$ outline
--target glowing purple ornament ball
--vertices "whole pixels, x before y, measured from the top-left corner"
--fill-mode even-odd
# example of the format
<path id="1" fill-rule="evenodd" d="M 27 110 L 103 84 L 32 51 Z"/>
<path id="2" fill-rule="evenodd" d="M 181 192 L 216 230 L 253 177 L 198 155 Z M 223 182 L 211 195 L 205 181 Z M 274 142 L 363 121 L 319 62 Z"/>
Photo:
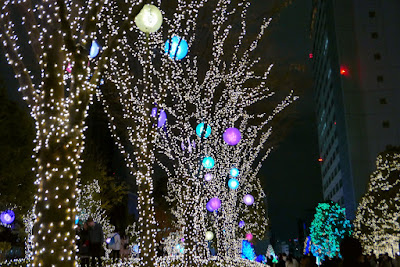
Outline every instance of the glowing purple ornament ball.
<path id="1" fill-rule="evenodd" d="M 226 129 L 224 133 L 223 134 L 223 138 L 225 142 L 229 145 L 233 146 L 238 144 L 239 143 L 241 139 L 241 135 L 240 131 L 236 128 L 232 128 L 234 127 Z"/>
<path id="2" fill-rule="evenodd" d="M 210 173 L 206 173 L 208 174 L 205 174 L 204 179 L 207 181 L 211 181 L 213 177 L 214 176 Z"/>
<path id="3" fill-rule="evenodd" d="M 242 228 L 245 226 L 245 222 L 244 221 L 240 221 L 239 223 L 239 227 Z"/>
<path id="4" fill-rule="evenodd" d="M 14 221 L 15 217 L 15 213 L 11 210 L 7 210 L 3 212 L 0 215 L 0 219 L 3 224 L 10 224 Z"/>
<path id="5" fill-rule="evenodd" d="M 210 199 L 208 203 L 207 204 L 208 208 L 206 208 L 210 211 L 214 211 L 220 208 L 221 204 L 221 202 L 217 197 L 213 197 L 215 198 Z"/>
<path id="6" fill-rule="evenodd" d="M 254 202 L 254 197 L 252 195 L 248 194 L 244 196 L 243 200 L 246 205 L 252 205 Z"/>

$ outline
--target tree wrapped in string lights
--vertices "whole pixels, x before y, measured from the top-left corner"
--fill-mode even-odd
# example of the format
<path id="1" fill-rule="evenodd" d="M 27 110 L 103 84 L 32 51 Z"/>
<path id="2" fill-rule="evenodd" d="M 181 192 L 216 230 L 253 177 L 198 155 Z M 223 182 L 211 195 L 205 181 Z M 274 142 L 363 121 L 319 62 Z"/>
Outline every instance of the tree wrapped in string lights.
<path id="1" fill-rule="evenodd" d="M 254 106 L 273 97 L 274 93 L 267 87 L 267 80 L 272 64 L 264 68 L 259 59 L 251 57 L 271 20 L 262 20 L 260 30 L 251 41 L 245 40 L 247 27 L 246 16 L 249 5 L 246 1 L 233 3 L 223 0 L 212 2 L 199 0 L 190 2 L 178 1 L 172 9 L 171 3 L 161 8 L 164 12 L 164 25 L 159 32 L 149 35 L 138 31 L 123 39 L 118 52 L 110 60 L 110 68 L 105 70 L 106 84 L 97 91 L 110 120 L 110 129 L 133 174 L 137 180 L 139 200 L 139 225 L 142 240 L 154 239 L 155 234 L 151 226 L 155 227 L 152 190 L 153 163 L 158 163 L 168 175 L 169 201 L 176 203 L 175 214 L 184 234 L 184 261 L 189 266 L 199 266 L 204 258 L 209 257 L 205 236 L 207 224 L 215 231 L 220 255 L 239 257 L 240 247 L 238 232 L 242 228 L 243 235 L 251 232 L 261 238 L 267 224 L 265 212 L 262 208 L 264 194 L 257 176 L 263 162 L 273 148 L 265 146 L 272 132 L 271 122 L 275 116 L 297 98 L 290 93 L 261 112 L 254 111 Z M 231 35 L 232 21 L 240 21 L 240 28 Z M 240 174 L 230 173 L 234 166 Z M 239 131 L 242 140 L 234 140 L 237 135 Z M 226 130 L 231 128 L 237 128 L 232 133 Z M 228 45 L 230 53 L 223 53 Z M 211 33 L 205 39 L 204 32 Z M 228 186 L 228 178 L 233 178 Z M 123 116 L 115 115 L 122 111 Z M 124 127 L 118 127 L 122 121 Z"/>
<path id="2" fill-rule="evenodd" d="M 369 253 L 373 252 L 376 256 L 387 253 L 392 257 L 399 252 L 400 230 L 400 182 L 399 178 L 400 172 L 400 149 L 397 147 L 392 147 L 379 154 L 376 161 L 377 170 L 371 174 L 367 192 L 362 198 L 357 209 L 356 216 L 354 223 L 354 236 L 360 239 L 365 251 Z"/>
<path id="3" fill-rule="evenodd" d="M 339 246 L 342 239 L 346 236 L 350 236 L 352 232 L 352 228 L 349 220 L 346 219 L 345 208 L 341 208 L 340 205 L 331 201 L 327 203 L 319 203 L 315 211 L 314 219 L 311 224 L 310 233 L 314 256 L 319 257 L 321 261 L 325 256 L 332 258 L 339 255 Z"/>
<path id="4" fill-rule="evenodd" d="M 0 20 L 0 35 L 5 55 L 14 72 L 20 86 L 19 90 L 30 109 L 31 115 L 35 119 L 36 132 L 34 156 L 38 165 L 34 168 L 38 189 L 35 199 L 35 221 L 32 244 L 33 250 L 33 266 L 75 266 L 75 235 L 74 222 L 76 211 L 76 193 L 80 163 L 80 156 L 84 148 L 85 117 L 95 89 L 100 79 L 100 74 L 118 43 L 121 36 L 129 28 L 140 8 L 133 3 L 131 9 L 126 9 L 126 20 L 111 32 L 102 32 L 103 48 L 96 42 L 99 13 L 115 7 L 110 6 L 108 1 L 34 1 L 26 0 L 20 1 L 2 1 Z"/>

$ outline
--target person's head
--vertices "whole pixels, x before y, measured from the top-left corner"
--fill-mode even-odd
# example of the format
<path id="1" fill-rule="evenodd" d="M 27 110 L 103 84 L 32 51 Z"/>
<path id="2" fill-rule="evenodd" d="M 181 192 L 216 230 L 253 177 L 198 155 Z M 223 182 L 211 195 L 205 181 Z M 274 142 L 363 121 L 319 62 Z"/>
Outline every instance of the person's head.
<path id="1" fill-rule="evenodd" d="M 287 260 L 287 256 L 286 253 L 282 253 L 282 257 L 283 261 L 286 261 Z"/>
<path id="2" fill-rule="evenodd" d="M 92 227 L 96 224 L 95 223 L 92 217 L 89 217 L 87 221 L 88 226 Z"/>
<path id="3" fill-rule="evenodd" d="M 360 242 L 358 239 L 351 237 L 344 237 L 340 244 L 340 252 L 343 257 L 344 261 L 355 261 L 360 259 L 362 255 L 362 247 Z"/>
<path id="4" fill-rule="evenodd" d="M 86 230 L 88 229 L 88 224 L 89 223 L 85 222 L 83 224 L 83 229 Z"/>
<path id="5" fill-rule="evenodd" d="M 291 254 L 290 253 L 287 257 L 287 261 L 291 263 L 292 261 L 293 263 L 293 258 Z"/>

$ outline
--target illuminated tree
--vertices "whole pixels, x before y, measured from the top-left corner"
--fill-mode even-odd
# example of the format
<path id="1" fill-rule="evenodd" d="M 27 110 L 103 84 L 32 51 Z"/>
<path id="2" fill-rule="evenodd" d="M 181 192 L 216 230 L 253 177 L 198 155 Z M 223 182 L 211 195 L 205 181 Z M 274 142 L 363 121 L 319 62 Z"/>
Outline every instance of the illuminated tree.
<path id="1" fill-rule="evenodd" d="M 399 251 L 400 231 L 400 182 L 399 178 L 400 172 L 400 149 L 397 147 L 391 147 L 379 155 L 376 162 L 377 168 L 371 175 L 367 191 L 360 201 L 356 213 L 354 236 L 358 238 L 362 243 L 365 252 L 369 253 L 372 252 L 376 255 L 387 253 L 392 257 Z"/>
<path id="2" fill-rule="evenodd" d="M 36 1 L 32 4 L 30 0 L 14 1 L 2 1 L 0 19 L 0 35 L 4 52 L 20 85 L 20 90 L 35 122 L 36 132 L 34 155 L 37 165 L 34 169 L 38 188 L 35 198 L 36 203 L 35 212 L 37 216 L 33 232 L 33 266 L 75 266 L 75 239 L 74 220 L 76 212 L 76 188 L 80 165 L 80 156 L 84 148 L 85 117 L 94 91 L 98 83 L 101 71 L 107 64 L 108 59 L 117 45 L 120 37 L 130 26 L 139 8 L 132 3 L 133 8 L 125 9 L 128 18 L 111 32 L 102 32 L 103 42 L 103 50 L 94 42 L 98 37 L 96 24 L 101 12 L 115 7 L 109 5 L 107 1 Z"/>
<path id="3" fill-rule="evenodd" d="M 155 239 L 155 224 L 153 202 L 153 163 L 159 164 L 168 176 L 169 199 L 176 207 L 174 214 L 183 233 L 184 243 L 184 262 L 189 266 L 197 266 L 209 254 L 205 240 L 206 225 L 210 225 L 216 233 L 219 254 L 223 257 L 238 257 L 240 252 L 238 230 L 241 218 L 245 221 L 243 231 L 254 231 L 256 236 L 261 237 L 267 225 L 267 220 L 262 205 L 265 196 L 257 176 L 262 164 L 272 148 L 266 144 L 272 132 L 271 123 L 274 117 L 297 98 L 290 93 L 261 108 L 255 109 L 257 103 L 265 103 L 275 95 L 267 86 L 267 78 L 273 64 L 260 64 L 261 60 L 253 55 L 270 21 L 262 20 L 259 32 L 250 41 L 245 38 L 247 29 L 246 18 L 249 5 L 247 1 L 232 2 L 224 0 L 210 2 L 202 0 L 188 2 L 180 1 L 165 6 L 164 25 L 159 32 L 148 35 L 137 31 L 123 39 L 118 51 L 110 60 L 110 68 L 105 70 L 105 85 L 99 88 L 98 95 L 109 118 L 111 131 L 119 148 L 124 155 L 132 174 L 136 176 L 139 199 L 139 226 L 143 243 Z M 236 126 L 243 138 L 236 146 L 226 144 L 222 139 L 225 129 Z M 227 181 L 231 167 L 238 167 L 240 174 L 237 179 L 240 185 L 236 190 L 228 188 Z M 218 197 L 222 203 L 221 209 L 212 213 L 207 213 L 206 204 L 212 197 Z M 210 171 L 201 163 L 206 156 L 212 156 L 217 164 Z M 251 206 L 243 205 L 243 197 L 251 193 L 256 200 Z M 212 127 L 210 137 L 206 131 L 196 135 L 196 128 L 202 122 L 205 129 Z M 209 183 L 203 179 L 208 172 L 214 177 Z M 238 20 L 240 27 L 231 34 L 232 26 Z M 110 21 L 109 16 L 102 21 Z M 182 53 L 188 49 L 190 54 Z M 111 22 L 104 27 L 115 24 Z"/>
<path id="4" fill-rule="evenodd" d="M 319 203 L 316 209 L 314 219 L 311 224 L 310 232 L 311 242 L 314 247 L 313 252 L 314 256 L 321 258 L 325 256 L 332 258 L 339 254 L 339 246 L 341 241 L 345 236 L 349 236 L 352 233 L 350 221 L 346 219 L 345 208 L 341 208 L 337 203 L 331 202 L 326 203 Z"/>

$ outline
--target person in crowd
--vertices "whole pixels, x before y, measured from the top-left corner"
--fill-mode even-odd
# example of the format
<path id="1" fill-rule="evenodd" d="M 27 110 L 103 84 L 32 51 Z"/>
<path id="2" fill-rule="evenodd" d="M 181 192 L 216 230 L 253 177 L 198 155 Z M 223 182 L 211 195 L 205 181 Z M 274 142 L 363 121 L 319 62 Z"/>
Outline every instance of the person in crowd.
<path id="1" fill-rule="evenodd" d="M 82 267 L 89 267 L 90 256 L 89 251 L 89 235 L 88 226 L 87 222 L 85 222 L 82 227 L 83 228 L 80 228 L 78 233 L 79 237 L 79 241 L 78 242 L 80 260 L 81 264 Z"/>
<path id="2" fill-rule="evenodd" d="M 362 247 L 360 242 L 358 239 L 351 237 L 344 237 L 340 244 L 340 252 L 343 258 L 343 260 L 340 266 L 345 267 L 369 267 L 369 264 L 365 262 L 362 262 Z"/>
<path id="3" fill-rule="evenodd" d="M 91 258 L 92 256 L 92 267 L 96 266 L 96 258 L 98 266 L 102 266 L 102 261 L 101 257 L 103 253 L 103 248 L 102 246 L 104 242 L 104 235 L 101 224 L 94 222 L 93 218 L 89 217 L 87 221 L 89 228 L 89 239 L 90 243 L 89 247 Z"/>
<path id="4" fill-rule="evenodd" d="M 316 258 L 314 256 L 310 255 L 306 255 L 301 259 L 300 263 L 300 267 L 317 267 L 316 260 Z"/>
<path id="5" fill-rule="evenodd" d="M 379 267 L 393 267 L 393 259 L 387 254 L 389 253 L 385 253 L 382 257 L 380 261 L 379 262 Z"/>
<path id="6" fill-rule="evenodd" d="M 160 243 L 157 247 L 157 256 L 161 257 L 164 256 L 164 248 L 162 244 Z"/>
<path id="7" fill-rule="evenodd" d="M 299 267 L 299 262 L 290 254 L 289 254 L 286 260 L 285 265 L 287 267 Z"/>
<path id="8" fill-rule="evenodd" d="M 123 260 L 128 259 L 130 255 L 129 238 L 125 235 L 124 234 L 121 240 L 121 247 L 120 252 L 122 261 Z"/>
<path id="9" fill-rule="evenodd" d="M 393 267 L 400 267 L 400 255 L 398 252 L 395 256 L 395 259 L 393 261 Z"/>
<path id="10" fill-rule="evenodd" d="M 286 253 L 282 253 L 278 254 L 278 264 L 277 262 L 276 267 L 285 267 L 286 263 L 286 259 L 287 259 Z"/>
<path id="11" fill-rule="evenodd" d="M 116 231 L 110 235 L 110 240 L 108 246 L 112 250 L 111 254 L 111 258 L 113 263 L 117 262 L 120 258 L 121 240 L 119 233 Z"/>
<path id="12" fill-rule="evenodd" d="M 372 253 L 367 256 L 367 260 L 368 262 L 370 267 L 377 267 L 377 261 L 375 255 Z"/>

